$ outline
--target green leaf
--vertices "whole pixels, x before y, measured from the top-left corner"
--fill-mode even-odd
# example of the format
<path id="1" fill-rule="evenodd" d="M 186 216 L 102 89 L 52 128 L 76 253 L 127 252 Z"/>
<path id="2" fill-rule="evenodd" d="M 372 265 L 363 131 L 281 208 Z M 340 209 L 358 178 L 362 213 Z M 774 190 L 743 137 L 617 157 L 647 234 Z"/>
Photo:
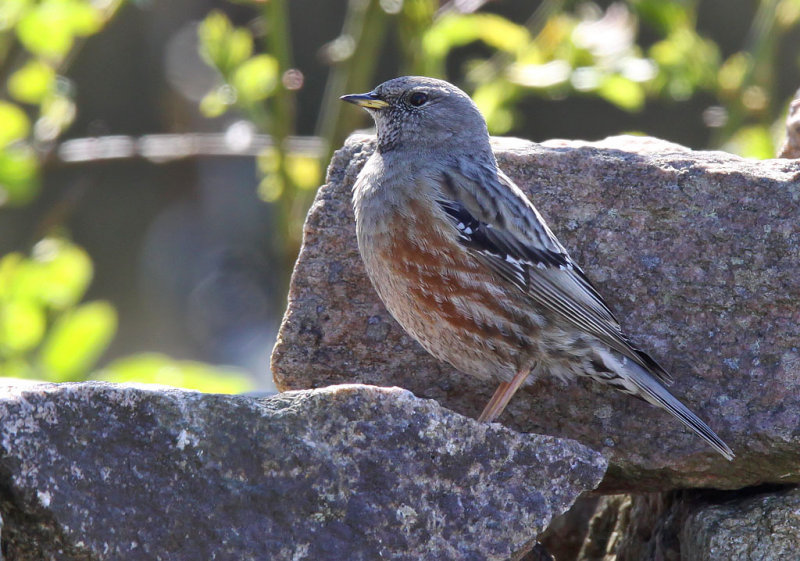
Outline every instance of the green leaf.
<path id="1" fill-rule="evenodd" d="M 718 81 L 719 85 L 725 92 L 730 93 L 737 92 L 743 85 L 745 76 L 752 65 L 752 58 L 749 53 L 741 52 L 737 52 L 726 60 L 718 70 Z"/>
<path id="2" fill-rule="evenodd" d="M 72 47 L 75 36 L 86 36 L 97 32 L 103 24 L 99 11 L 93 7 L 87 2 L 75 0 L 45 0 L 26 12 L 19 21 L 17 28 L 17 34 L 22 44 L 32 53 L 58 61 L 62 60 Z"/>
<path id="3" fill-rule="evenodd" d="M 435 22 L 425 33 L 422 39 L 422 44 L 425 55 L 435 60 L 442 59 L 455 47 L 462 46 L 478 40 L 482 41 L 488 45 L 502 51 L 514 53 L 519 52 L 530 44 L 531 40 L 530 35 L 525 27 L 512 22 L 498 15 L 486 13 L 470 14 L 460 14 L 450 13 L 438 18 Z"/>
<path id="4" fill-rule="evenodd" d="M 96 379 L 118 383 L 129 383 L 133 382 L 159 384 L 179 387 L 212 393 L 236 394 L 254 389 L 253 381 L 241 371 L 231 368 L 222 368 L 191 361 L 177 361 L 159 353 L 142 353 L 114 361 L 98 373 Z"/>
<path id="5" fill-rule="evenodd" d="M 253 38 L 248 30 L 240 28 L 234 28 L 225 14 L 215 10 L 210 13 L 201 23 L 198 29 L 201 55 L 209 64 L 217 69 L 226 79 L 234 69 L 250 57 L 253 49 Z"/>
<path id="6" fill-rule="evenodd" d="M 50 0 L 50 3 L 63 4 L 64 8 L 64 12 L 68 14 L 66 20 L 75 35 L 84 37 L 92 35 L 100 31 L 104 23 L 100 9 L 94 6 L 94 4 L 107 4 L 110 2 L 92 2 L 84 0 Z"/>
<path id="7" fill-rule="evenodd" d="M 27 279 L 24 282 L 30 290 L 34 291 L 35 298 L 55 310 L 62 310 L 74 305 L 83 297 L 93 276 L 93 266 L 88 254 L 81 248 L 64 240 L 55 238 L 46 238 L 35 245 Z"/>
<path id="8" fill-rule="evenodd" d="M 17 275 L 21 265 L 25 260 L 23 255 L 13 252 L 0 257 L 0 299 L 10 299 L 14 297 L 13 290 L 13 286 Z"/>
<path id="9" fill-rule="evenodd" d="M 674 99 L 681 100 L 688 98 L 696 89 L 701 88 L 712 90 L 717 87 L 717 73 L 720 66 L 719 50 L 714 42 L 699 36 L 692 28 L 680 28 L 670 33 L 667 38 L 654 44 L 649 50 L 650 56 L 658 65 L 658 74 L 653 84 L 656 92 L 665 92 Z"/>
<path id="10" fill-rule="evenodd" d="M 22 16 L 33 2 L 33 0 L 3 0 L 0 4 L 0 31 L 14 28 Z"/>
<path id="11" fill-rule="evenodd" d="M 775 147 L 768 127 L 756 125 L 739 129 L 727 143 L 723 146 L 723 150 L 737 154 L 743 157 L 761 159 L 766 159 L 773 158 L 775 153 Z"/>
<path id="12" fill-rule="evenodd" d="M 40 342 L 45 331 L 46 323 L 45 315 L 42 309 L 33 303 L 24 301 L 10 301 L 5 303 L 0 303 L 0 354 L 7 356 L 24 352 L 33 348 Z"/>
<path id="13" fill-rule="evenodd" d="M 633 0 L 630 4 L 639 16 L 662 34 L 667 34 L 678 27 L 688 25 L 694 16 L 690 7 L 690 3 L 671 0 Z"/>
<path id="14" fill-rule="evenodd" d="M 288 154 L 286 160 L 286 164 L 287 172 L 293 184 L 302 189 L 315 189 L 321 184 L 322 174 L 319 158 L 311 156 L 299 154 Z"/>
<path id="15" fill-rule="evenodd" d="M 38 194 L 40 185 L 39 166 L 34 150 L 27 146 L 20 147 L 8 147 L 0 150 L 0 208 L 5 204 L 14 205 L 21 205 L 29 203 Z"/>
<path id="16" fill-rule="evenodd" d="M 47 141 L 53 140 L 65 129 L 71 124 L 74 119 L 76 112 L 74 101 L 65 95 L 49 95 L 43 101 L 41 111 L 41 117 L 36 127 L 36 136 L 38 140 Z"/>
<path id="17" fill-rule="evenodd" d="M 47 64 L 39 60 L 31 60 L 9 77 L 8 84 L 8 88 L 10 95 L 22 103 L 36 104 L 40 103 L 45 96 L 51 91 L 55 82 L 55 71 Z"/>
<path id="18" fill-rule="evenodd" d="M 235 70 L 231 82 L 236 89 L 241 100 L 246 103 L 261 101 L 273 93 L 279 78 L 279 65 L 276 59 L 269 55 L 264 54 L 255 56 L 244 62 Z"/>
<path id="19" fill-rule="evenodd" d="M 285 186 L 283 181 L 280 175 L 276 173 L 268 173 L 260 181 L 257 191 L 261 200 L 268 203 L 272 203 L 278 200 L 283 194 Z"/>
<path id="20" fill-rule="evenodd" d="M 114 308 L 107 302 L 98 301 L 84 304 L 62 315 L 54 324 L 42 348 L 40 355 L 40 363 L 49 380 L 57 382 L 72 381 L 83 379 L 105 350 L 115 334 L 117 323 L 117 317 Z"/>
<path id="21" fill-rule="evenodd" d="M 37 9 L 31 10 L 24 15 L 17 26 L 17 35 L 20 41 L 30 52 L 55 60 L 62 60 L 72 47 L 73 38 L 72 29 L 62 21 L 63 11 L 59 9 L 53 9 L 53 3 L 48 2 L 40 5 Z"/>
<path id="22" fill-rule="evenodd" d="M 30 122 L 25 112 L 16 105 L 5 101 L 0 101 L 0 123 L 3 123 L 0 127 L 0 150 L 13 142 L 21 140 L 27 137 L 30 131 Z"/>
<path id="23" fill-rule="evenodd" d="M 618 75 L 610 75 L 605 77 L 602 83 L 597 90 L 599 96 L 627 111 L 640 111 L 644 105 L 645 99 L 645 91 L 641 84 Z"/>
<path id="24" fill-rule="evenodd" d="M 31 364 L 27 361 L 25 357 L 12 357 L 4 360 L 0 358 L 0 373 L 2 373 L 2 377 L 0 380 L 19 379 L 35 379 L 37 374 Z M 13 386 L 18 382 L 12 382 Z"/>
<path id="25" fill-rule="evenodd" d="M 513 126 L 513 116 L 506 106 L 510 100 L 510 93 L 518 88 L 502 80 L 495 80 L 483 84 L 476 89 L 472 96 L 474 101 L 485 118 L 487 122 L 487 126 L 491 134 L 503 134 L 508 132 Z"/>

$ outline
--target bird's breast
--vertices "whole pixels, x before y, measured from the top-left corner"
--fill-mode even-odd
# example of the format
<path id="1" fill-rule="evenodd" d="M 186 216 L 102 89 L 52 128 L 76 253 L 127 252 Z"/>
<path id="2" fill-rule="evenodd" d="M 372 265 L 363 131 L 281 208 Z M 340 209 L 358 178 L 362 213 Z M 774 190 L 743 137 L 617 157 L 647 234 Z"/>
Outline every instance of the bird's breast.
<path id="1" fill-rule="evenodd" d="M 499 279 L 458 242 L 456 229 L 423 200 L 410 199 L 401 207 L 386 211 L 378 219 L 363 208 L 357 227 L 359 246 L 369 277 L 386 307 L 399 323 L 433 355 L 449 362 L 461 370 L 479 376 L 513 373 L 539 319 L 532 310 L 527 310 L 507 294 Z"/>

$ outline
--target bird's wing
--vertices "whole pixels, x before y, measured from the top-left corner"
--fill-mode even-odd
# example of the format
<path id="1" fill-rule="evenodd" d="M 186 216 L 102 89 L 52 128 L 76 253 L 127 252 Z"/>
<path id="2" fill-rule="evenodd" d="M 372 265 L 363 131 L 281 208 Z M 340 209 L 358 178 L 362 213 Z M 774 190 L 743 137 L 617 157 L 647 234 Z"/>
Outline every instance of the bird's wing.
<path id="1" fill-rule="evenodd" d="M 536 209 L 514 183 L 500 172 L 488 187 L 482 178 L 480 184 L 459 172 L 448 171 L 444 174 L 442 196 L 436 201 L 458 232 L 458 240 L 498 275 L 522 291 L 536 303 L 557 313 L 580 330 L 590 333 L 606 344 L 651 372 L 664 383 L 671 383 L 671 377 L 655 360 L 632 344 L 622 331 L 619 323 L 603 299 L 581 269 L 571 258 L 546 225 Z M 487 191 L 503 192 L 501 196 L 486 197 Z"/>

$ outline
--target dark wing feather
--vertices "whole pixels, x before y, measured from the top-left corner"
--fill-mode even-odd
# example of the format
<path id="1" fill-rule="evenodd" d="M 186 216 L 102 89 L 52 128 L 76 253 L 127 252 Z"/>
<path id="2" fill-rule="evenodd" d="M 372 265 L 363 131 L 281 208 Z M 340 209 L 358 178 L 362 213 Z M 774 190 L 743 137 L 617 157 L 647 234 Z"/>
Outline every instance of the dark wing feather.
<path id="1" fill-rule="evenodd" d="M 446 177 L 446 181 L 450 184 L 447 200 L 436 200 L 458 231 L 459 241 L 497 274 L 524 292 L 540 305 L 552 309 L 578 328 L 589 333 L 652 373 L 664 383 L 671 383 L 671 376 L 651 357 L 631 344 L 620 328 L 619 323 L 600 295 L 581 269 L 572 260 L 527 200 L 524 206 L 531 214 L 529 218 L 538 229 L 537 235 L 547 237 L 549 248 L 531 238 L 527 240 L 494 222 L 477 218 L 463 202 L 449 198 L 458 192 L 451 187 L 458 183 L 454 177 Z M 511 181 L 500 174 L 499 181 Z M 519 192 L 514 185 L 512 191 Z"/>

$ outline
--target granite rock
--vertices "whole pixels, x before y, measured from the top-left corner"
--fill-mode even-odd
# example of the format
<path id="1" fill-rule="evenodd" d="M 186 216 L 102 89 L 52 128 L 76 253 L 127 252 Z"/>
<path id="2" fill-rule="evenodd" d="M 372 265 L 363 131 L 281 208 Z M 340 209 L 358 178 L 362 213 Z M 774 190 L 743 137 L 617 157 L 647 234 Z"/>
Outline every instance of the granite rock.
<path id="1" fill-rule="evenodd" d="M 714 491 L 702 490 L 634 495 L 617 495 L 602 497 L 592 520 L 582 548 L 577 557 L 563 557 L 559 561 L 712 561 L 726 560 L 749 561 L 780 561 L 797 558 L 797 545 L 800 541 L 800 490 L 759 487 L 736 491 Z"/>
<path id="2" fill-rule="evenodd" d="M 665 412 L 582 379 L 566 384 L 546 376 L 518 392 L 500 421 L 516 430 L 573 438 L 609 456 L 612 464 L 601 488 L 608 492 L 696 487 L 735 488 L 767 482 L 800 482 L 800 439 L 796 415 L 800 404 L 800 162 L 787 160 L 752 161 L 721 152 L 697 152 L 653 138 L 613 137 L 599 142 L 555 141 L 539 144 L 516 139 L 493 139 L 500 167 L 528 193 L 554 231 L 602 292 L 632 338 L 672 372 L 676 380 L 671 390 L 713 427 L 738 455 L 734 463 L 727 462 Z M 403 387 L 465 415 L 476 416 L 496 389 L 433 359 L 392 320 L 368 282 L 356 246 L 350 195 L 354 180 L 375 145 L 372 137 L 354 135 L 335 156 L 305 224 L 303 245 L 293 276 L 287 310 L 272 358 L 274 378 L 281 389 L 315 388 L 346 381 Z"/>
<path id="3" fill-rule="evenodd" d="M 0 509 L 4 561 L 70 560 L 306 560 L 510 560 L 525 556 L 551 518 L 566 510 L 582 491 L 594 488 L 608 465 L 600 455 L 575 442 L 552 437 L 523 435 L 497 425 L 481 425 L 401 389 L 351 385 L 287 393 L 264 399 L 205 394 L 169 388 L 85 383 L 0 388 Z"/>
<path id="4" fill-rule="evenodd" d="M 743 561 L 781 561 L 797 558 L 800 541 L 800 490 L 795 489 L 778 493 L 766 493 L 743 499 L 712 502 L 708 504 L 695 504 L 683 522 L 680 537 L 681 561 L 714 561 L 722 559 L 733 559 Z"/>

